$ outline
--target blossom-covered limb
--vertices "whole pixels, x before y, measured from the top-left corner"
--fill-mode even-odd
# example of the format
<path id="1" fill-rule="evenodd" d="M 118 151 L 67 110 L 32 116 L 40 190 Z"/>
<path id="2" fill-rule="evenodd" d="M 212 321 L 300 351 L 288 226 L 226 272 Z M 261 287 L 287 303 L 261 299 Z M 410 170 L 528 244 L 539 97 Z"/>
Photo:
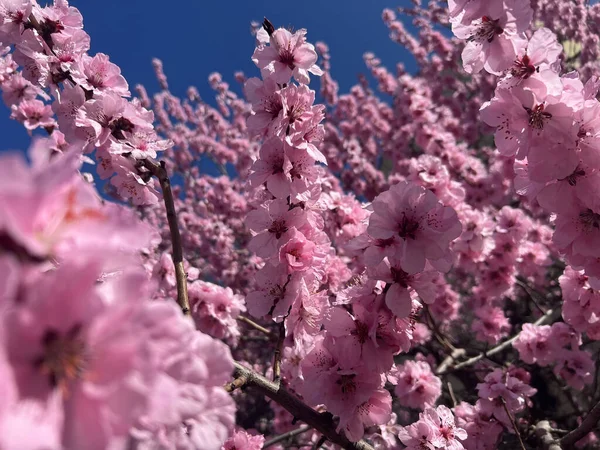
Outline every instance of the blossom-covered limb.
<path id="1" fill-rule="evenodd" d="M 296 396 L 282 386 L 270 381 L 259 374 L 245 367 L 238 362 L 234 362 L 235 370 L 235 377 L 248 376 L 247 384 L 255 388 L 263 394 L 276 402 L 283 407 L 296 418 L 304 422 L 327 437 L 330 442 L 340 445 L 343 448 L 351 450 L 373 450 L 373 447 L 363 440 L 356 442 L 352 442 L 346 437 L 336 431 L 336 427 L 332 420 L 331 415 L 319 413 L 307 405 Z"/>

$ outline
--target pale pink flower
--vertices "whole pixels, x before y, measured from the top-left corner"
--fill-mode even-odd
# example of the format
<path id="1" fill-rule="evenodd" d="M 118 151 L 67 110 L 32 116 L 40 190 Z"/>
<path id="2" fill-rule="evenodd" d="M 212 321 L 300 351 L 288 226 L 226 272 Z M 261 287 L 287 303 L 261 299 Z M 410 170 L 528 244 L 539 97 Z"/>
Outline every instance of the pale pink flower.
<path id="1" fill-rule="evenodd" d="M 269 74 L 280 84 L 288 83 L 292 75 L 299 83 L 308 84 L 310 80 L 308 73 L 320 76 L 324 72 L 315 64 L 318 57 L 313 45 L 305 41 L 306 29 L 301 29 L 292 34 L 291 32 L 284 28 L 279 28 L 270 35 L 270 45 L 261 45 L 257 47 L 253 55 L 252 60 L 264 73 Z"/>
<path id="2" fill-rule="evenodd" d="M 464 448 L 462 444 L 458 441 L 467 439 L 467 434 L 465 430 L 457 426 L 452 411 L 444 405 L 441 405 L 436 408 L 428 408 L 420 415 L 426 420 L 431 422 L 436 428 L 432 442 L 436 448 L 444 448 L 448 450 L 459 450 Z"/>
<path id="3" fill-rule="evenodd" d="M 311 268 L 316 247 L 315 243 L 307 239 L 303 233 L 293 228 L 280 238 L 283 244 L 279 250 L 279 262 L 286 265 L 289 273 L 301 271 L 305 271 Z"/>
<path id="4" fill-rule="evenodd" d="M 553 363 L 556 359 L 561 348 L 559 344 L 552 339 L 552 330 L 550 326 L 546 325 L 537 326 L 527 323 L 523 325 L 522 330 L 519 334 L 517 340 L 513 343 L 513 347 L 519 351 L 519 355 L 522 360 L 529 364 L 536 363 L 543 366 Z"/>
<path id="5" fill-rule="evenodd" d="M 344 433 L 351 441 L 355 442 L 359 440 L 363 437 L 365 428 L 373 426 L 386 424 L 390 420 L 392 407 L 392 399 L 390 394 L 386 389 L 381 389 L 374 392 L 372 396 L 366 401 L 358 406 L 353 411 L 349 410 L 340 415 L 340 421 L 338 426 L 338 430 L 343 429 Z"/>

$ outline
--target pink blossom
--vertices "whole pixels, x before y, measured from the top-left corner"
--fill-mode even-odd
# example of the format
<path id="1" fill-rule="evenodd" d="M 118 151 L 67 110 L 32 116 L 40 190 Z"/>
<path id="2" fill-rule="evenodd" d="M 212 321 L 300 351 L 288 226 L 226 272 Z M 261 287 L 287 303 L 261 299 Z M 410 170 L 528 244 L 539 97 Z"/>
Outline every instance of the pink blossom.
<path id="1" fill-rule="evenodd" d="M 282 199 L 278 199 L 269 203 L 266 207 L 257 209 L 250 212 L 246 219 L 249 228 L 253 231 L 257 233 L 249 243 L 248 248 L 259 256 L 267 259 L 277 253 L 279 249 L 278 242 L 287 231 L 292 228 L 298 228 L 303 225 L 306 219 L 304 211 L 300 208 L 294 208 L 290 209 L 286 201 Z"/>
<path id="2" fill-rule="evenodd" d="M 402 364 L 396 366 L 388 374 L 388 380 L 396 386 L 394 391 L 402 405 L 413 408 L 424 409 L 425 407 L 434 405 L 441 394 L 441 380 L 432 373 L 430 365 L 425 361 L 407 361 Z"/>
<path id="3" fill-rule="evenodd" d="M 234 431 L 234 433 L 223 445 L 222 450 L 261 450 L 265 441 L 264 436 L 259 434 L 252 435 L 241 429 L 238 429 Z"/>
<path id="4" fill-rule="evenodd" d="M 472 329 L 476 334 L 477 339 L 491 344 L 495 344 L 499 342 L 501 338 L 507 336 L 510 326 L 508 319 L 506 318 L 502 309 L 497 307 L 485 306 L 481 308 L 478 308 L 475 313 L 477 318 L 472 325 Z"/>
<path id="5" fill-rule="evenodd" d="M 584 389 L 585 385 L 592 383 L 595 372 L 595 365 L 589 352 L 582 350 L 563 350 L 556 356 L 558 361 L 554 369 L 554 373 L 564 379 L 568 385 L 578 390 Z"/>
<path id="6" fill-rule="evenodd" d="M 255 187 L 265 183 L 267 188 L 272 195 L 277 198 L 286 198 L 290 193 L 290 184 L 289 171 L 291 167 L 291 163 L 285 155 L 283 144 L 279 139 L 274 137 L 264 142 L 260 150 L 259 158 L 252 166 L 252 172 L 249 179 L 251 184 Z"/>
<path id="7" fill-rule="evenodd" d="M 192 316 L 199 330 L 216 338 L 229 340 L 233 343 L 237 342 L 240 333 L 236 319 L 246 309 L 241 296 L 234 294 L 230 288 L 226 288 L 210 283 L 198 280 L 190 284 L 188 289 L 190 306 Z"/>
<path id="8" fill-rule="evenodd" d="M 307 239 L 303 233 L 295 229 L 290 229 L 282 238 L 283 245 L 279 248 L 279 262 L 286 265 L 289 273 L 300 271 L 305 271 L 311 268 L 313 264 L 313 257 L 315 253 L 315 243 Z"/>
<path id="9" fill-rule="evenodd" d="M 549 28 L 539 28 L 532 36 L 526 47 L 519 51 L 517 56 L 512 66 L 508 71 L 508 76 L 501 80 L 498 84 L 499 87 L 509 87 L 517 85 L 531 89 L 533 92 L 537 92 L 542 96 L 546 94 L 555 95 L 559 95 L 562 91 L 562 86 L 559 75 L 559 69 L 555 66 L 562 51 L 562 45 L 558 43 L 556 35 Z"/>
<path id="10" fill-rule="evenodd" d="M 11 117 L 22 123 L 26 129 L 31 131 L 39 127 L 50 128 L 54 126 L 55 124 L 51 107 L 36 99 L 31 100 L 23 100 L 17 105 L 13 105 Z"/>
<path id="11" fill-rule="evenodd" d="M 312 44 L 306 42 L 305 36 L 306 34 L 306 29 L 301 29 L 292 34 L 291 32 L 284 28 L 278 28 L 269 37 L 269 41 L 270 45 L 259 46 L 255 51 L 252 58 L 254 63 L 266 74 L 271 74 L 277 82 L 281 84 L 288 83 L 292 75 L 299 83 L 308 84 L 310 80 L 308 72 L 318 76 L 322 75 L 323 71 L 316 65 L 317 55 Z"/>
<path id="12" fill-rule="evenodd" d="M 427 261 L 438 270 L 447 271 L 450 267 L 451 260 L 448 246 L 450 242 L 461 234 L 461 225 L 454 210 L 439 203 L 434 194 L 419 186 L 405 182 L 401 182 L 393 186 L 387 191 L 379 195 L 373 202 L 374 213 L 369 217 L 369 225 L 367 230 L 370 236 L 376 239 L 393 239 L 398 242 L 400 250 L 396 256 L 400 261 L 401 268 L 409 274 L 414 274 L 423 270 Z"/>
<path id="13" fill-rule="evenodd" d="M 519 352 L 520 359 L 529 364 L 536 363 L 543 366 L 553 363 L 557 359 L 560 346 L 552 338 L 552 331 L 551 327 L 547 325 L 537 326 L 527 323 L 523 325 L 522 329 L 513 345 Z"/>
<path id="14" fill-rule="evenodd" d="M 489 73 L 498 74 L 510 67 L 517 54 L 526 44 L 526 40 L 523 34 L 532 19 L 533 12 L 529 4 L 514 0 L 505 0 L 501 2 L 480 2 L 480 6 L 477 10 L 479 17 L 464 21 L 461 15 L 451 19 L 453 32 L 457 37 L 468 41 L 462 53 L 463 66 L 468 73 L 477 73 L 484 67 Z"/>

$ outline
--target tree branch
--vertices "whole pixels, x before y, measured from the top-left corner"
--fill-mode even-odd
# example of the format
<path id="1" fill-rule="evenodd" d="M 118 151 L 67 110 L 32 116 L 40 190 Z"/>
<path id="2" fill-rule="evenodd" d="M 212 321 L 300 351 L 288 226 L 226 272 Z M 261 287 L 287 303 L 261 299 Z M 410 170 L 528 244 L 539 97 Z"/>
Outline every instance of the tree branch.
<path id="1" fill-rule="evenodd" d="M 484 358 L 493 355 L 502 351 L 511 345 L 518 337 L 520 333 L 517 333 L 516 335 L 485 352 L 483 352 L 469 359 L 458 364 L 451 368 L 453 370 L 458 370 L 472 365 Z M 554 311 L 553 309 L 549 309 L 545 314 L 533 323 L 533 325 L 540 325 L 550 319 Z M 444 371 L 438 370 L 436 374 L 440 375 L 448 371 L 450 367 L 448 366 L 441 367 L 440 365 L 440 369 L 444 368 Z"/>
<path id="2" fill-rule="evenodd" d="M 307 425 L 304 425 L 298 428 L 287 432 L 273 438 L 265 442 L 262 448 L 265 449 L 280 442 L 287 440 L 311 430 L 311 427 Z"/>
<path id="3" fill-rule="evenodd" d="M 171 184 L 165 165 L 163 161 L 159 163 L 153 160 L 147 159 L 140 162 L 144 167 L 148 169 L 152 175 L 156 176 L 161 186 L 172 243 L 172 258 L 175 270 L 177 289 L 177 302 L 181 309 L 184 315 L 190 316 L 190 309 L 187 290 L 187 275 L 184 268 L 183 261 L 183 248 L 177 218 Z"/>
<path id="4" fill-rule="evenodd" d="M 283 387 L 272 382 L 260 375 L 245 367 L 239 363 L 235 362 L 235 377 L 238 378 L 243 376 L 247 377 L 247 385 L 253 387 L 267 397 L 275 401 L 289 412 L 296 418 L 313 428 L 325 436 L 327 440 L 342 447 L 342 448 L 352 450 L 374 450 L 373 447 L 363 440 L 356 442 L 351 442 L 343 435 L 336 431 L 336 426 L 332 419 L 330 414 L 323 413 L 319 413 L 307 405 L 296 396 Z"/>
<path id="5" fill-rule="evenodd" d="M 578 441 L 586 436 L 589 432 L 593 431 L 594 428 L 600 420 L 600 402 L 598 402 L 591 410 L 584 419 L 579 427 L 569 433 L 560 440 L 560 443 L 563 447 L 568 448 L 574 445 Z"/>

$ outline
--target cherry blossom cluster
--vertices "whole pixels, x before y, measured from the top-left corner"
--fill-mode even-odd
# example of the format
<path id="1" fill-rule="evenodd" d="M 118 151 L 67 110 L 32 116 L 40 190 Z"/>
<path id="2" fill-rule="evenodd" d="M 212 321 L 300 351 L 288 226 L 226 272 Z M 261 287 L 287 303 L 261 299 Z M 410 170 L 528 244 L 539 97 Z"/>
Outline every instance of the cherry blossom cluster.
<path id="1" fill-rule="evenodd" d="M 83 30 L 83 20 L 81 14 L 65 0 L 56 0 L 54 4 L 42 7 L 34 0 L 5 1 L 0 4 L 0 48 L 11 46 L 12 52 L 0 52 L 0 84 L 5 104 L 13 111 L 11 117 L 20 122 L 30 131 L 42 128 L 52 135 L 52 150 L 59 152 L 75 152 L 85 155 L 95 151 L 99 177 L 110 180 L 119 197 L 137 204 L 156 203 L 158 196 L 153 179 L 139 166 L 144 159 L 157 157 L 157 152 L 171 147 L 172 142 L 158 137 L 153 125 L 154 114 L 142 106 L 137 99 L 129 100 L 128 85 L 119 68 L 104 54 L 89 55 L 90 37 Z"/>
<path id="2" fill-rule="evenodd" d="M 115 204 L 105 204 L 93 188 L 79 173 L 80 159 L 76 152 L 57 156 L 50 152 L 51 137 L 36 142 L 31 152 L 32 167 L 18 154 L 3 154 L 0 158 L 0 293 L 0 366 L 2 393 L 0 412 L 0 447 L 35 449 L 89 448 L 93 449 L 124 448 L 127 442 L 136 448 L 169 447 L 219 449 L 234 424 L 235 404 L 222 387 L 229 379 L 233 363 L 226 345 L 196 330 L 192 321 L 183 316 L 173 301 L 151 301 L 152 288 L 148 274 L 143 268 L 140 250 L 151 246 L 157 235 L 151 227 L 139 221 L 131 210 Z"/>
<path id="3" fill-rule="evenodd" d="M 257 44 L 252 59 L 262 73 L 259 79 L 236 73 L 233 87 L 217 72 L 208 76 L 215 100 L 204 100 L 192 86 L 181 99 L 172 93 L 160 59 L 152 62 L 161 91 L 151 96 L 139 85 L 133 101 L 119 68 L 104 54 L 91 56 L 80 13 L 63 0 L 45 8 L 29 0 L 0 1 L 0 88 L 14 118 L 31 132 L 49 135 L 33 144 L 30 168 L 16 156 L 0 157 L 0 378 L 4 402 L 0 407 L 0 448 L 121 448 L 190 448 L 254 450 L 261 448 L 337 448 L 333 437 L 305 426 L 275 396 L 266 401 L 249 379 L 232 379 L 233 359 L 288 391 L 350 441 L 381 449 L 461 449 L 542 448 L 538 425 L 547 420 L 553 441 L 561 438 L 558 429 L 574 430 L 595 404 L 598 304 L 597 142 L 600 6 L 584 2 L 451 0 L 382 11 L 391 39 L 413 55 L 419 70 L 409 72 L 402 63 L 389 71 L 374 52 L 363 58 L 376 87 L 363 74 L 348 93 L 340 93 L 328 45 L 307 43 L 305 30 L 291 31 L 265 23 L 253 25 Z M 172 178 L 191 318 L 184 318 L 173 304 L 181 282 L 172 263 L 173 233 L 147 166 L 160 150 L 162 167 Z M 100 200 L 80 162 L 96 160 L 100 176 L 111 179 L 110 195 L 130 200 L 131 210 Z M 323 106 L 308 83 L 318 75 Z M 207 177 L 207 164 L 221 173 Z M 593 432 L 578 444 L 594 442 Z"/>

